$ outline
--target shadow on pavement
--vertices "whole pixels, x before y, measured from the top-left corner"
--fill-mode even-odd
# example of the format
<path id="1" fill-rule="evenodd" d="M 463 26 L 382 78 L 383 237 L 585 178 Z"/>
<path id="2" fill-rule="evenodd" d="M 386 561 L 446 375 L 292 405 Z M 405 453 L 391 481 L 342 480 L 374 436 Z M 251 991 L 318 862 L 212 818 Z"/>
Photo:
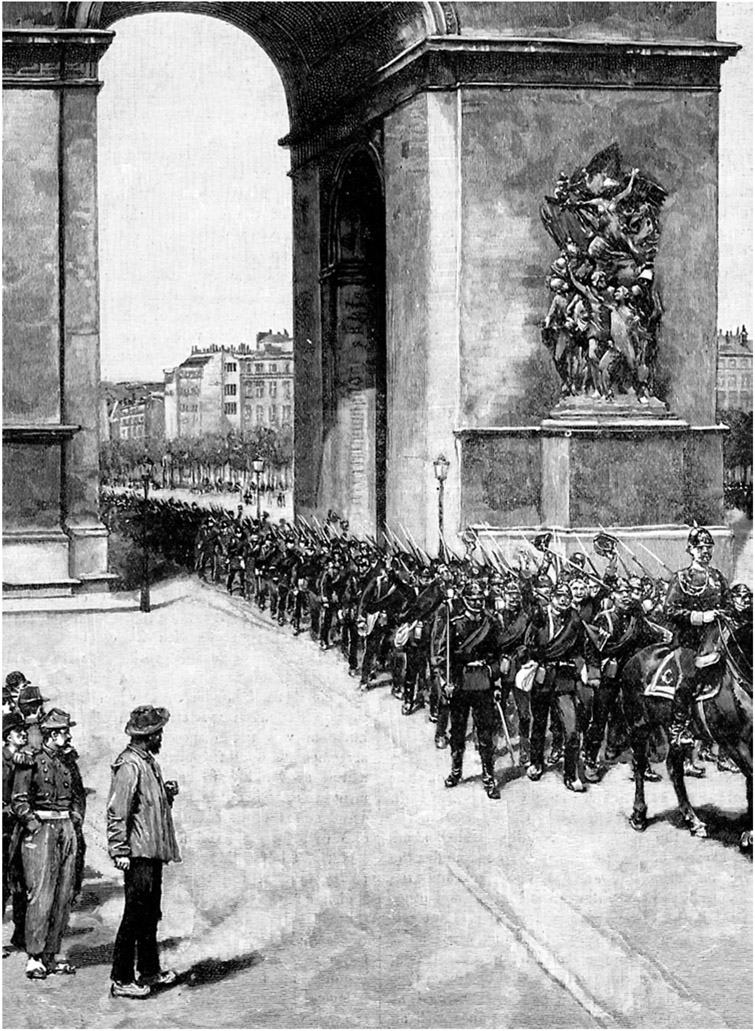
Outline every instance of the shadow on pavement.
<path id="1" fill-rule="evenodd" d="M 114 941 L 90 947 L 82 946 L 72 948 L 68 952 L 68 957 L 74 965 L 81 968 L 112 964 Z M 174 937 L 162 940 L 159 944 L 161 949 L 169 949 L 178 946 L 184 939 L 179 937 Z"/>
<path id="2" fill-rule="evenodd" d="M 218 983 L 225 980 L 242 971 L 250 969 L 262 963 L 264 958 L 260 952 L 250 952 L 227 960 L 209 959 L 199 961 L 187 970 L 180 973 L 177 980 L 172 987 L 183 985 L 191 987 L 200 987 Z"/>
<path id="3" fill-rule="evenodd" d="M 82 891 L 78 902 L 75 907 L 75 911 L 95 909 L 101 906 L 112 898 L 123 895 L 123 887 L 122 883 L 107 881 L 103 881 L 94 885 L 89 884 Z"/>
<path id="4" fill-rule="evenodd" d="M 712 804 L 695 805 L 695 812 L 706 825 L 709 840 L 720 842 L 724 847 L 739 850 L 741 834 L 749 828 L 744 792 L 744 780 L 743 783 L 743 810 L 735 812 L 722 810 Z M 667 823 L 680 830 L 688 833 L 685 823 L 677 808 L 671 808 L 648 817 L 648 828 L 654 824 Z"/>

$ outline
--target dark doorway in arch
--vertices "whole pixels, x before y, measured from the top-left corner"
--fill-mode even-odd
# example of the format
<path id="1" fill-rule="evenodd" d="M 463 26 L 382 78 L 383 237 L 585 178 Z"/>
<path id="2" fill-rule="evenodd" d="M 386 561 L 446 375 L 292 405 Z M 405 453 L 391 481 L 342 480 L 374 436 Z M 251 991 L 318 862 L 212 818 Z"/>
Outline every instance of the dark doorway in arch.
<path id="1" fill-rule="evenodd" d="M 385 208 L 383 186 L 377 157 L 371 148 L 364 147 L 351 151 L 338 166 L 330 208 L 329 261 L 323 273 L 323 367 L 324 429 L 323 474 L 320 486 L 320 507 L 327 506 L 345 516 L 354 532 L 378 536 L 382 532 L 386 510 L 386 361 L 385 320 Z"/>

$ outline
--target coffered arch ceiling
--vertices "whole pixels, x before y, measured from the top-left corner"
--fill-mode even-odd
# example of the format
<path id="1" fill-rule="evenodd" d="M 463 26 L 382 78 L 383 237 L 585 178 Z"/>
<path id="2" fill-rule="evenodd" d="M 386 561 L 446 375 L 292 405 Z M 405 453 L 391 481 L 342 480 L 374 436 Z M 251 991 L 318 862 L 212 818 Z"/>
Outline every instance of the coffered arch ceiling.
<path id="1" fill-rule="evenodd" d="M 410 2 L 373 3 L 355 2 L 264 2 L 240 3 L 132 1 L 128 2 L 72 3 L 65 5 L 65 25 L 69 28 L 109 29 L 125 18 L 140 14 L 163 12 L 200 14 L 220 19 L 238 27 L 261 45 L 278 69 L 286 91 L 293 134 L 298 134 L 322 119 L 338 106 L 339 99 L 364 86 L 387 64 L 428 37 L 458 32 L 453 4 Z"/>

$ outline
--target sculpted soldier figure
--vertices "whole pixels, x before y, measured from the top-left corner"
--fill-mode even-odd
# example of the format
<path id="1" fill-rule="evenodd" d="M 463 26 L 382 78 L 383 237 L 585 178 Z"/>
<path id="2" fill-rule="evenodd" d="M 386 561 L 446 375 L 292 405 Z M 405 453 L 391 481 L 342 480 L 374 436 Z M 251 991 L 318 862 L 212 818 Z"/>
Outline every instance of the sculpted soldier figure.
<path id="1" fill-rule="evenodd" d="M 445 782 L 448 788 L 455 787 L 461 780 L 469 714 L 473 715 L 482 767 L 483 784 L 488 798 L 501 798 L 494 776 L 494 731 L 497 719 L 494 694 L 495 684 L 500 672 L 501 634 L 499 623 L 484 608 L 484 590 L 477 581 L 469 581 L 462 590 L 461 597 L 464 611 L 452 617 L 447 609 L 446 633 L 438 667 L 444 690 L 449 698 L 451 727 L 450 736 L 452 768 Z"/>
<path id="2" fill-rule="evenodd" d="M 26 976 L 33 980 L 45 979 L 49 974 L 72 974 L 76 970 L 70 963 L 56 959 L 68 923 L 75 884 L 77 843 L 74 822 L 83 822 L 84 798 L 80 792 L 81 778 L 72 773 L 70 756 L 65 762 L 60 754 L 69 748 L 71 739 L 70 728 L 76 725 L 64 711 L 53 707 L 40 724 L 43 743 L 30 764 L 17 770 L 12 791 L 12 812 L 24 829 L 21 842 L 21 854 L 27 893 L 27 909 L 25 927 L 25 941 L 28 957 Z"/>

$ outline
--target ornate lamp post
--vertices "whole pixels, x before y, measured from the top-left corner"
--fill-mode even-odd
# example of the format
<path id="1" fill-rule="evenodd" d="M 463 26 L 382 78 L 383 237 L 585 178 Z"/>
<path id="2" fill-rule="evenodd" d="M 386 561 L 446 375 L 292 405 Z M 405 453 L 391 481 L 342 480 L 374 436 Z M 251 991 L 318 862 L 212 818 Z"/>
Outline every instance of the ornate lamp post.
<path id="1" fill-rule="evenodd" d="M 264 469 L 264 460 L 260 458 L 257 458 L 252 461 L 252 466 L 256 479 L 256 515 L 257 521 L 259 524 L 261 513 L 261 504 L 260 493 L 261 475 Z"/>
<path id="2" fill-rule="evenodd" d="M 148 506 L 149 490 L 154 464 L 149 455 L 145 454 L 140 463 L 140 474 L 143 487 L 143 509 L 142 532 L 143 563 L 140 602 L 140 612 L 151 612 L 147 542 L 148 536 Z"/>
<path id="3" fill-rule="evenodd" d="M 439 554 L 442 553 L 444 541 L 444 485 L 450 467 L 450 463 L 442 453 L 433 462 L 435 476 L 438 483 L 438 514 L 439 536 Z"/>

